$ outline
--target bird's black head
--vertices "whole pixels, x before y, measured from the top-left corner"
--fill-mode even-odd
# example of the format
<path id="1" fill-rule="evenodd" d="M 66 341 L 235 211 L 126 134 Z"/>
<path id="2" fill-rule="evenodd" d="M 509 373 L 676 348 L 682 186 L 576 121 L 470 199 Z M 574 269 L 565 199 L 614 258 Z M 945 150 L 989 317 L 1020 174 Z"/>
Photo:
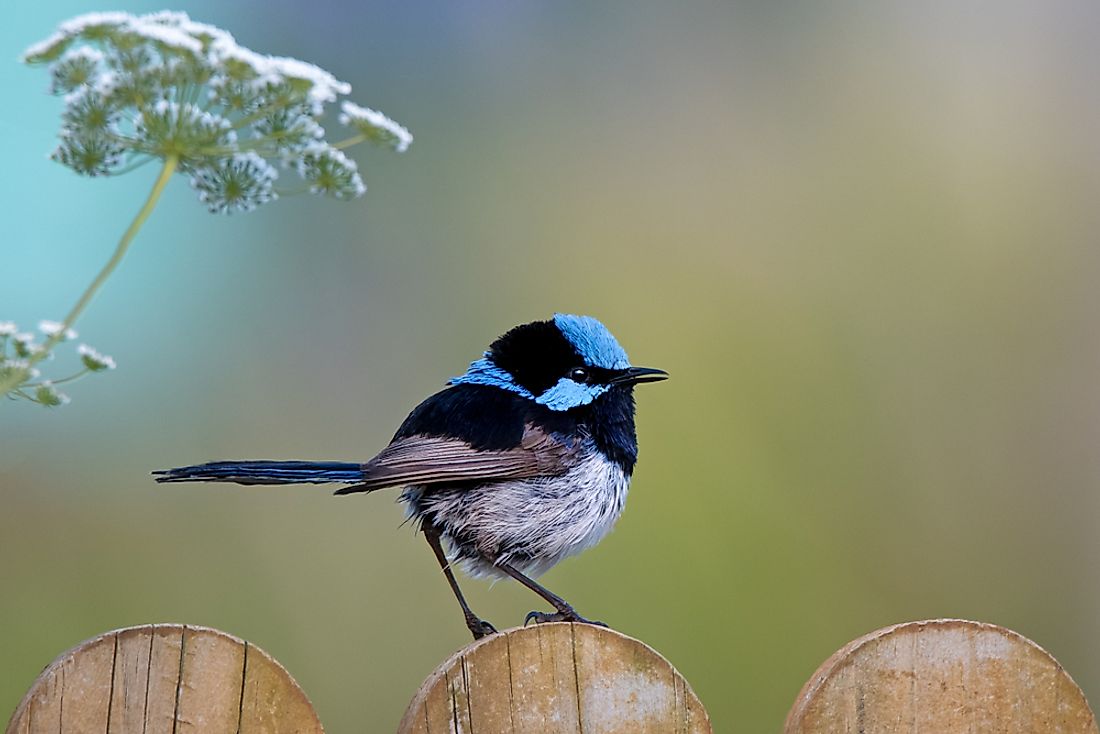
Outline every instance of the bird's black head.
<path id="1" fill-rule="evenodd" d="M 472 363 L 465 374 L 452 380 L 452 384 L 485 384 L 516 392 L 553 410 L 564 411 L 586 405 L 612 390 L 629 390 L 635 384 L 665 379 L 668 375 L 661 370 L 631 366 L 625 352 L 612 335 L 600 322 L 592 317 L 556 314 L 552 320 L 538 321 L 515 327 L 493 342 L 483 358 Z"/>

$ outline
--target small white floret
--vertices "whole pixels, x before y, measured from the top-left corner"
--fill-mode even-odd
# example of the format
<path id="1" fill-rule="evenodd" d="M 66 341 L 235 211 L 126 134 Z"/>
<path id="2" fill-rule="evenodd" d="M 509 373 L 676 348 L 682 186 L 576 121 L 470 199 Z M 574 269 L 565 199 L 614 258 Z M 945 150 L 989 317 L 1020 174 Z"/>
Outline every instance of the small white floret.
<path id="1" fill-rule="evenodd" d="M 407 129 L 381 112 L 369 108 L 365 108 L 348 101 L 343 101 L 341 107 L 342 111 L 338 119 L 341 124 L 359 129 L 364 135 L 381 139 L 392 144 L 396 152 L 404 152 L 413 141 L 413 137 Z"/>
<path id="2" fill-rule="evenodd" d="M 99 26 L 121 26 L 137 19 L 129 13 L 118 11 L 108 11 L 106 12 L 92 12 L 80 15 L 63 22 L 59 26 L 59 34 L 68 37 L 79 35 L 89 28 Z"/>
<path id="3" fill-rule="evenodd" d="M 60 57 L 59 62 L 76 62 L 80 61 L 87 62 L 93 65 L 97 65 L 105 60 L 105 56 L 103 52 L 91 46 L 80 46 L 78 47 L 69 49 Z"/>
<path id="4" fill-rule="evenodd" d="M 94 371 L 111 370 L 116 368 L 116 364 L 112 357 L 100 353 L 93 348 L 86 344 L 80 344 L 77 350 L 83 363 L 89 370 Z"/>
<path id="5" fill-rule="evenodd" d="M 57 390 L 51 381 L 44 381 L 38 387 L 35 394 L 35 399 L 40 403 L 49 407 L 56 407 L 70 403 L 70 398 L 65 394 Z"/>
<path id="6" fill-rule="evenodd" d="M 311 102 L 324 104 L 335 101 L 338 95 L 345 95 L 351 92 L 351 85 L 338 79 L 329 72 L 313 64 L 294 58 L 269 56 L 268 61 L 277 72 L 284 77 L 305 80 L 312 84 L 307 96 Z"/>
<path id="7" fill-rule="evenodd" d="M 61 333 L 61 341 L 75 339 L 78 334 L 73 328 L 64 328 L 64 325 L 60 322 L 48 320 L 41 320 L 38 325 L 39 331 L 51 338 Z"/>
<path id="8" fill-rule="evenodd" d="M 56 32 L 47 38 L 28 47 L 23 53 L 20 58 L 23 63 L 27 63 L 31 60 L 46 53 L 53 48 L 67 39 L 67 36 L 59 32 Z"/>
<path id="9" fill-rule="evenodd" d="M 145 18 L 134 18 L 126 26 L 128 30 L 143 38 L 163 45 L 167 47 L 189 52 L 196 55 L 202 53 L 202 42 L 182 30 L 155 22 L 151 22 Z"/>
<path id="10" fill-rule="evenodd" d="M 30 366 L 30 362 L 25 359 L 0 359 L 0 375 L 7 377 L 18 375 L 21 382 L 33 381 L 40 376 L 40 370 Z"/>

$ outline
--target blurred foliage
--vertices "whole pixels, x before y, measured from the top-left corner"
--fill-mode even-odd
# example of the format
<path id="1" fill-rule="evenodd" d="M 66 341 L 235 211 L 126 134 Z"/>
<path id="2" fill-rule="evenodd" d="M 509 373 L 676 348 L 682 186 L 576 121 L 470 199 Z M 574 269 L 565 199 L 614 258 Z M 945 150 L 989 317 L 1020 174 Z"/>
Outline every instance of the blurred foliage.
<path id="1" fill-rule="evenodd" d="M 1088 694 L 1100 690 L 1100 642 L 1093 632 L 1100 601 L 1090 570 L 1100 548 L 1098 493 L 1098 209 L 1096 6 L 1059 0 L 1042 4 L 729 3 L 581 5 L 347 3 L 183 4 L 191 16 L 234 29 L 240 42 L 347 71 L 346 79 L 418 133 L 408 156 L 371 160 L 372 197 L 354 206 L 298 198 L 245 219 L 213 220 L 191 206 L 189 191 L 171 189 L 111 288 L 82 322 L 82 336 L 111 346 L 119 376 L 90 386 L 63 414 L 16 408 L 0 426 L 0 671 L 0 711 L 10 711 L 38 671 L 63 648 L 111 627 L 158 620 L 209 624 L 253 640 L 284 662 L 308 692 L 330 731 L 391 731 L 421 680 L 468 635 L 425 543 L 410 532 L 390 496 L 332 498 L 321 488 L 155 487 L 148 470 L 216 458 L 366 458 L 385 443 L 406 412 L 511 325 L 561 310 L 598 315 L 640 363 L 669 369 L 672 381 L 638 389 L 641 460 L 624 517 L 604 544 L 552 571 L 544 580 L 581 610 L 651 644 L 681 669 L 708 707 L 719 731 L 777 731 L 798 688 L 823 659 L 854 636 L 897 621 L 955 615 L 1003 624 L 1033 638 L 1057 656 Z M 2 117 L 7 175 L 4 265 L 81 287 L 147 182 L 139 175 L 92 184 L 42 160 L 55 110 L 36 73 L 0 64 L 0 81 L 20 103 Z M 0 29 L 8 59 L 65 17 L 96 7 L 73 1 L 25 8 Z M 538 600 L 515 584 L 466 582 L 474 609 L 499 625 L 518 624 Z M 4 279 L 0 312 L 26 323 L 61 306 L 28 279 Z"/>

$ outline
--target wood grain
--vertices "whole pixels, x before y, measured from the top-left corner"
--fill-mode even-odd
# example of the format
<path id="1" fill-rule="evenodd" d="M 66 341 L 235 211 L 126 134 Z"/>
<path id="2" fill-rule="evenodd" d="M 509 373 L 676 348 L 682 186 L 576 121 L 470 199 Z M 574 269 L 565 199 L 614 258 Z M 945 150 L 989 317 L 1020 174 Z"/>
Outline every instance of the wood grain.
<path id="1" fill-rule="evenodd" d="M 517 628 L 478 641 L 450 657 L 422 685 L 397 729 L 399 734 L 619 734 L 708 734 L 712 731 L 706 712 L 690 687 L 669 662 L 643 643 L 611 630 L 584 624 L 556 623 Z"/>
<path id="2" fill-rule="evenodd" d="M 36 680 L 12 716 L 6 730 L 8 734 L 190 734 L 323 733 L 323 729 L 309 701 L 285 669 L 259 648 L 217 630 L 189 625 L 165 624 L 122 629 L 88 640 L 58 657 Z"/>
<path id="3" fill-rule="evenodd" d="M 788 716 L 785 734 L 892 734 L 975 734 L 990 733 L 1097 734 L 1097 723 L 1080 689 L 1052 656 L 1036 644 L 1014 632 L 994 625 L 960 620 L 934 620 L 890 626 L 852 641 L 827 660 L 804 686 Z"/>
<path id="4" fill-rule="evenodd" d="M 1014 734 L 1100 734 L 1084 695 L 1053 657 L 1028 639 L 998 626 L 960 620 L 933 620 L 891 626 L 856 639 L 829 658 L 804 686 L 786 720 L 785 734 Z M 398 734 L 665 734 L 706 734 L 712 731 L 707 714 L 687 683 L 667 661 L 649 647 L 620 633 L 590 625 L 548 624 L 515 629 L 479 641 L 449 657 L 422 685 L 403 717 Z M 256 646 L 210 628 L 170 624 L 127 628 L 96 637 L 59 656 L 37 679 L 9 721 L 6 734 L 303 734 L 324 733 L 311 704 L 286 670 Z"/>

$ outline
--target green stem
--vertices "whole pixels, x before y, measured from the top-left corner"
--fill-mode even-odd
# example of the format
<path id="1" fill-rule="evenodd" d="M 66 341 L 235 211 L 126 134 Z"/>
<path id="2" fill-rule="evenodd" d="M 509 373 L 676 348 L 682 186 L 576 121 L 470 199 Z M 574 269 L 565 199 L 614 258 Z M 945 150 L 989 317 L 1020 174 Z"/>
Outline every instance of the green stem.
<path id="1" fill-rule="evenodd" d="M 154 159 L 153 157 L 142 154 L 138 154 L 130 164 L 121 169 L 109 172 L 111 176 L 116 176 L 124 175 L 144 166 Z"/>
<path id="2" fill-rule="evenodd" d="M 47 382 L 52 385 L 59 385 L 73 382 L 91 373 L 91 370 L 85 368 L 82 371 L 61 379 L 44 381 L 43 382 L 29 383 L 24 384 L 23 387 L 34 388 L 40 387 Z"/>
<path id="3" fill-rule="evenodd" d="M 366 135 L 362 134 L 353 136 L 332 144 L 333 148 L 340 150 L 344 149 L 365 141 L 368 139 Z"/>
<path id="4" fill-rule="evenodd" d="M 270 137 L 266 137 L 243 141 L 235 146 L 211 146 L 196 150 L 194 155 L 208 157 L 216 157 L 232 155 L 237 152 L 253 150 L 266 157 L 270 157 L 278 153 L 278 148 L 264 148 L 269 144 L 277 144 L 277 139 Z M 332 144 L 331 147 L 340 150 L 348 148 L 368 140 L 368 136 L 364 134 L 358 134 Z"/>
<path id="5" fill-rule="evenodd" d="M 31 402 L 37 402 L 34 397 L 25 392 L 20 388 L 12 390 L 10 394 L 27 400 Z"/>
<path id="6" fill-rule="evenodd" d="M 145 203 L 121 238 L 112 256 L 64 320 L 63 326 L 66 330 L 72 326 L 105 281 L 111 275 L 126 253 L 132 241 L 153 210 L 178 163 L 177 156 L 168 156 L 165 161 L 160 173 Z M 61 339 L 63 330 L 46 342 L 47 351 Z"/>
<path id="7" fill-rule="evenodd" d="M 43 348 L 28 359 L 29 365 L 33 366 L 45 358 L 56 345 L 64 339 L 65 332 L 72 327 L 100 288 L 120 263 L 136 235 L 155 207 L 167 183 L 177 166 L 179 157 L 173 155 L 166 157 L 159 175 L 146 201 L 122 236 L 111 257 L 65 318 L 60 329 L 44 343 Z M 10 379 L 0 383 L 0 395 L 6 394 L 19 385 L 16 380 Z"/>

